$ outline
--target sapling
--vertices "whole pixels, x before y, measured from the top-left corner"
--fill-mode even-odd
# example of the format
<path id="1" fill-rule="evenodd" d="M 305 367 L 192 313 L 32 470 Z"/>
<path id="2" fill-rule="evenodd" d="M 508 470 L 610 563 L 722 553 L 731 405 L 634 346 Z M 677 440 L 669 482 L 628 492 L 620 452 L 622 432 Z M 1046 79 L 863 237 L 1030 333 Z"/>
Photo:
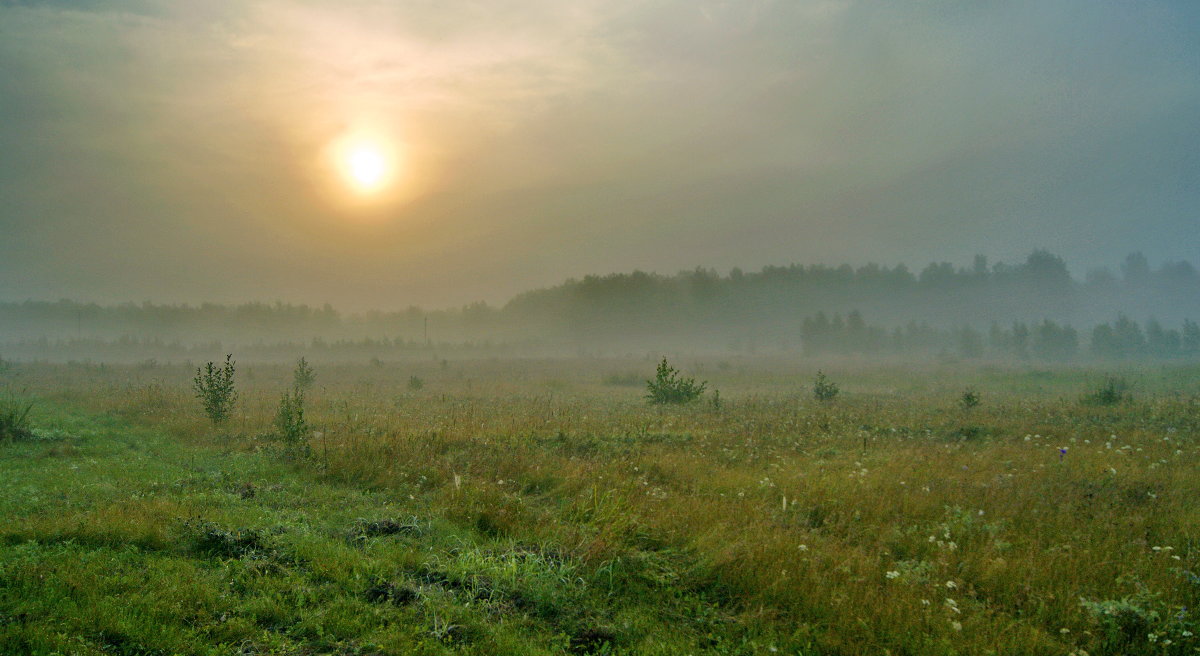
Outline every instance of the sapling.
<path id="1" fill-rule="evenodd" d="M 193 384 L 196 396 L 201 401 L 205 413 L 214 426 L 222 424 L 228 417 L 237 400 L 238 394 L 234 384 L 235 364 L 230 353 L 222 366 L 218 367 L 215 363 L 210 361 L 202 368 L 197 368 Z"/>

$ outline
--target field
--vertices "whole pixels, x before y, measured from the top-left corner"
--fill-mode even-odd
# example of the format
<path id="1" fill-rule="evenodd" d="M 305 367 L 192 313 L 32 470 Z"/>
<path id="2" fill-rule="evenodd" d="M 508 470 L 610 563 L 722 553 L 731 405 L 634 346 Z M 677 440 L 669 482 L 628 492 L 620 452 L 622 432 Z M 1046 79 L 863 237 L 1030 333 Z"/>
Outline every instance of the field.
<path id="1" fill-rule="evenodd" d="M 274 423 L 281 395 L 292 382 L 291 366 L 237 364 L 240 401 L 228 422 L 214 428 L 190 390 L 194 368 L 183 365 L 4 364 L 0 426 L 30 403 L 29 432 L 11 431 L 0 443 L 0 654 L 1091 654 L 1192 654 L 1200 652 L 1200 475 L 1200 366 L 1122 365 L 1101 369 L 945 362 L 913 364 L 730 357 L 677 361 L 681 368 L 721 392 L 688 405 L 652 406 L 643 397 L 656 360 L 473 360 L 315 364 L 316 382 L 304 399 L 310 431 L 299 444 L 280 440 Z M 1111 373 L 1130 383 L 1128 397 L 1089 399 Z M 821 367 L 841 392 L 828 402 L 814 400 L 811 383 Z M 977 392 L 978 406 L 963 401 L 967 389 Z"/>

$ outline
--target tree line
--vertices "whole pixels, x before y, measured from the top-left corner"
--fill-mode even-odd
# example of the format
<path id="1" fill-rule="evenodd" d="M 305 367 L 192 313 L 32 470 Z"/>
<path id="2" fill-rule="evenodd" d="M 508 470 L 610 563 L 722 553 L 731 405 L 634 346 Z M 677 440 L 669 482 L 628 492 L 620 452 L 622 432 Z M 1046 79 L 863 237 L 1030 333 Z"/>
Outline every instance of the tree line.
<path id="1" fill-rule="evenodd" d="M 1105 357 L 1187 355 L 1191 319 L 1200 317 L 1200 275 L 1189 262 L 1166 262 L 1153 266 L 1142 254 L 1130 254 L 1115 271 L 1100 267 L 1076 279 L 1060 256 L 1038 249 L 1016 264 L 994 263 L 979 255 L 967 267 L 936 261 L 915 272 L 903 264 L 765 266 L 759 271 L 696 269 L 671 275 L 643 272 L 591 275 L 519 294 L 501 307 L 478 302 L 452 309 L 428 310 L 411 305 L 401 310 L 347 314 L 332 307 L 282 303 L 102 305 L 69 300 L 0 302 L 0 344 L 36 340 L 158 340 L 170 345 L 308 343 L 315 339 L 342 342 L 397 340 L 409 345 L 448 343 L 534 344 L 575 352 L 639 352 L 644 349 L 681 348 L 737 350 L 813 348 L 802 337 L 804 322 L 822 313 L 848 324 L 837 348 L 853 348 L 857 352 L 945 348 L 948 339 L 973 354 L 981 343 L 988 352 L 1053 359 L 1086 350 Z M 1138 327 L 1140 342 L 1125 322 L 1111 320 L 1117 310 L 1131 317 L 1157 317 Z M 869 329 L 853 314 L 858 308 L 868 310 L 875 325 Z"/>
<path id="2" fill-rule="evenodd" d="M 1065 361 L 1086 355 L 1102 359 L 1146 358 L 1172 359 L 1200 357 L 1200 325 L 1191 320 L 1184 320 L 1179 328 L 1166 327 L 1154 318 L 1141 324 L 1121 313 L 1115 320 L 1093 326 L 1087 345 L 1082 344 L 1079 332 L 1071 326 L 1046 319 L 1032 324 L 1017 320 L 1006 325 L 995 323 L 985 332 L 968 325 L 947 329 L 913 321 L 891 329 L 876 325 L 868 325 L 859 311 L 855 310 L 843 317 L 840 313 L 829 316 L 822 312 L 803 320 L 800 330 L 801 342 L 805 353 L 811 355 L 831 354 L 848 355 L 871 354 L 894 354 L 920 352 L 949 354 L 968 359 L 988 357 Z"/>

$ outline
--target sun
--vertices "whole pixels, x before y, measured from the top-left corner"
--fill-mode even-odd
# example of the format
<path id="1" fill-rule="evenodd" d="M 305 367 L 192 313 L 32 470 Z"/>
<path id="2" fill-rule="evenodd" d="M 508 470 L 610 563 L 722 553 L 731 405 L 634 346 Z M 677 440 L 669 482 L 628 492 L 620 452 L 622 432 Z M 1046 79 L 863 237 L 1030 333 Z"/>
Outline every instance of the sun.
<path id="1" fill-rule="evenodd" d="M 342 163 L 343 173 L 353 187 L 362 192 L 372 192 L 377 191 L 386 185 L 390 170 L 390 164 L 383 148 L 377 144 L 369 143 L 358 143 L 346 149 Z"/>
<path id="2" fill-rule="evenodd" d="M 334 162 L 340 176 L 351 189 L 361 195 L 373 195 L 381 192 L 395 181 L 395 150 L 383 140 L 359 137 L 342 140 L 334 146 Z"/>
<path id="3" fill-rule="evenodd" d="M 368 189 L 377 187 L 383 182 L 387 168 L 385 158 L 378 150 L 370 146 L 361 146 L 350 153 L 348 161 L 349 172 L 352 179 L 358 186 Z"/>
<path id="4" fill-rule="evenodd" d="M 319 164 L 314 169 L 315 187 L 323 198 L 342 217 L 381 219 L 395 215 L 392 211 L 414 199 L 418 194 L 420 183 L 419 168 L 411 146 L 393 126 L 369 124 L 349 127 L 339 133 L 332 134 L 318 152 Z"/>

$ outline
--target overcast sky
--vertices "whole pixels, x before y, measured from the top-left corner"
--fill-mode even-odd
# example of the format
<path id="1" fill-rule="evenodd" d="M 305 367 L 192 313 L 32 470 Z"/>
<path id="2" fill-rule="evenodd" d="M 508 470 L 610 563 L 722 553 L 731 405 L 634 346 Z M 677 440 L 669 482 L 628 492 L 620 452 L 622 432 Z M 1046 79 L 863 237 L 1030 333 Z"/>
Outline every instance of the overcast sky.
<path id="1" fill-rule="evenodd" d="M 503 302 L 516 292 L 591 273 L 787 264 L 968 262 L 976 252 L 1011 262 L 1040 247 L 1062 254 L 1077 275 L 1141 249 L 1154 261 L 1187 259 L 1200 265 L 1200 2 L 1072 0 L 866 1 L 547 0 L 275 1 L 0 1 L 0 300 L 59 299 L 173 302 L 275 300 L 333 304 L 347 309 L 452 306 L 475 300 Z M 336 144 L 365 135 L 393 160 L 389 187 L 372 195 L 356 193 L 331 162 Z"/>

